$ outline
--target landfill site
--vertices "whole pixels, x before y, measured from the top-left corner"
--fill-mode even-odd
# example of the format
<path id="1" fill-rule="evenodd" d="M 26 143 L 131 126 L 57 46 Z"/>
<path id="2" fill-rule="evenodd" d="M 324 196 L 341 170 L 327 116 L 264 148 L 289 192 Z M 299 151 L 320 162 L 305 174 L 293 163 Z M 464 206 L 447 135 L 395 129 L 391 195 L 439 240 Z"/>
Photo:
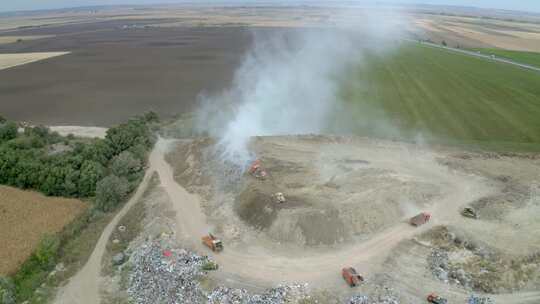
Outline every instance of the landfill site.
<path id="1" fill-rule="evenodd" d="M 281 1 L 267 5 L 259 1 L 196 1 L 179 4 L 155 4 L 125 5 L 88 7 L 0 14 L 0 180 L 5 201 L 0 203 L 0 222 L 6 244 L 0 254 L 10 270 L 0 274 L 0 304 L 423 304 L 540 304 L 540 12 L 511 12 L 498 6 L 479 8 L 427 5 L 382 5 L 353 5 L 348 1 Z M 56 198 L 67 205 L 62 211 Z"/>
<path id="2" fill-rule="evenodd" d="M 426 303 L 539 303 L 540 223 L 540 190 L 529 182 L 540 171 L 540 158 L 530 154 L 468 152 L 446 147 L 426 147 L 399 142 L 350 137 L 304 135 L 260 137 L 251 138 L 249 148 L 257 158 L 244 170 L 238 170 L 216 157 L 219 150 L 216 141 L 209 138 L 159 139 L 152 153 L 143 187 L 148 187 L 141 199 L 146 209 L 141 231 L 124 252 L 104 259 L 103 265 L 113 265 L 113 270 L 101 280 L 97 288 L 110 303 L 180 303 Z M 83 268 L 60 292 L 59 301 L 68 298 L 70 290 L 82 291 L 76 282 L 90 282 Z M 116 226 L 115 230 L 126 230 L 125 226 Z M 84 289 L 91 296 L 91 285 Z M 118 242 L 111 236 L 108 242 Z"/>

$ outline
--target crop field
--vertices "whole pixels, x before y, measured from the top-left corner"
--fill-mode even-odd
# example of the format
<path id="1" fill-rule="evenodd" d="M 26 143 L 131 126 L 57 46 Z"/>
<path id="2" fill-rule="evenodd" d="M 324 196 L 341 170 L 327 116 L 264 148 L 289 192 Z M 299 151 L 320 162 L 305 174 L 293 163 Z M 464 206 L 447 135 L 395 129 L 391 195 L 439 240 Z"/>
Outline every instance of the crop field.
<path id="1" fill-rule="evenodd" d="M 360 68 L 354 69 L 343 91 L 344 98 L 350 102 L 355 109 L 356 123 L 356 131 L 364 135 L 374 135 L 412 139 L 421 138 L 445 143 L 476 144 L 493 148 L 517 148 L 529 150 L 539 150 L 540 144 L 540 73 L 529 71 L 505 64 L 412 43 L 407 43 L 394 53 L 385 55 L 369 53 Z"/>
<path id="2" fill-rule="evenodd" d="M 24 53 L 4 54 L 0 54 L 0 70 L 9 68 L 17 66 L 50 58 L 67 54 L 70 52 L 37 52 L 35 53 Z"/>
<path id="3" fill-rule="evenodd" d="M 73 199 L 46 197 L 43 195 L 35 192 L 19 190 L 11 187 L 0 186 L 0 215 L 1 219 L 0 224 L 1 238 L 0 242 L 2 245 L 0 249 L 0 275 L 12 274 L 30 255 L 39 243 L 44 235 L 57 233 L 67 224 L 77 217 L 85 208 L 85 204 L 79 200 Z"/>
<path id="4" fill-rule="evenodd" d="M 473 49 L 482 53 L 482 54 L 493 55 L 503 58 L 509 59 L 521 63 L 528 64 L 533 66 L 540 67 L 540 53 L 536 52 L 529 52 L 508 50 L 491 48 L 487 49 L 479 48 L 480 49 Z"/>

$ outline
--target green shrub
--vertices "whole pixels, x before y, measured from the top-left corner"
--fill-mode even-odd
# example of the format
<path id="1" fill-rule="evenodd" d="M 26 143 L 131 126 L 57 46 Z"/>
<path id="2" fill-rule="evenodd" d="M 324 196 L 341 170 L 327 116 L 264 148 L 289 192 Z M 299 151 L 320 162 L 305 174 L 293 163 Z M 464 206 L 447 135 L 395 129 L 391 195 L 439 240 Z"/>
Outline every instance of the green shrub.
<path id="1" fill-rule="evenodd" d="M 5 277 L 0 276 L 0 304 L 15 304 L 15 295 L 14 293 L 15 287 L 11 280 Z"/>
<path id="2" fill-rule="evenodd" d="M 16 138 L 18 133 L 18 127 L 16 123 L 12 122 L 4 122 L 0 124 L 0 140 L 1 142 L 10 140 Z"/>
<path id="3" fill-rule="evenodd" d="M 129 183 L 126 178 L 122 177 L 118 177 L 114 175 L 109 175 L 97 183 L 96 190 L 96 206 L 99 210 L 104 211 L 110 211 L 120 203 L 126 196 L 129 190 Z"/>

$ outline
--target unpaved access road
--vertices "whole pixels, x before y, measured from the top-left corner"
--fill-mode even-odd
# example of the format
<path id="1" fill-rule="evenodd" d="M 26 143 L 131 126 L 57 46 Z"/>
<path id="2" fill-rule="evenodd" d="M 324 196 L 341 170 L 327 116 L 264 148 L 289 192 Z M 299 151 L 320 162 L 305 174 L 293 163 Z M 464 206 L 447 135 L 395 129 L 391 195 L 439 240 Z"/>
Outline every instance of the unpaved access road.
<path id="1" fill-rule="evenodd" d="M 270 286 L 286 282 L 309 282 L 313 287 L 330 288 L 346 288 L 340 277 L 340 270 L 343 266 L 350 265 L 356 267 L 368 276 L 374 273 L 390 252 L 400 242 L 411 238 L 437 224 L 446 224 L 454 219 L 460 206 L 474 199 L 491 193 L 492 189 L 468 175 L 452 172 L 439 171 L 426 167 L 417 169 L 439 180 L 453 190 L 450 195 L 439 201 L 428 210 L 433 213 L 433 219 L 430 223 L 418 228 L 414 228 L 404 222 L 397 224 L 393 227 L 377 234 L 368 240 L 334 252 L 324 253 L 314 253 L 306 252 L 293 257 L 286 257 L 273 253 L 271 249 L 263 248 L 245 250 L 226 247 L 224 251 L 218 254 L 213 254 L 201 244 L 200 237 L 208 232 L 210 227 L 201 208 L 201 201 L 197 195 L 190 194 L 174 180 L 172 167 L 165 160 L 166 149 L 175 142 L 159 138 L 150 156 L 150 164 L 142 183 L 130 200 L 106 228 L 88 262 L 57 295 L 56 303 L 99 303 L 99 292 L 101 261 L 106 245 L 111 233 L 121 218 L 140 197 L 148 185 L 149 178 L 155 171 L 159 174 L 161 185 L 166 191 L 171 200 L 176 213 L 179 230 L 179 238 L 192 248 L 202 253 L 211 255 L 220 265 L 219 272 L 228 277 L 235 277 L 248 282 Z M 494 298 L 505 299 L 500 303 L 538 303 L 540 293 L 526 293 L 524 294 L 500 295 Z M 464 301 L 467 295 L 463 293 L 462 298 Z"/>

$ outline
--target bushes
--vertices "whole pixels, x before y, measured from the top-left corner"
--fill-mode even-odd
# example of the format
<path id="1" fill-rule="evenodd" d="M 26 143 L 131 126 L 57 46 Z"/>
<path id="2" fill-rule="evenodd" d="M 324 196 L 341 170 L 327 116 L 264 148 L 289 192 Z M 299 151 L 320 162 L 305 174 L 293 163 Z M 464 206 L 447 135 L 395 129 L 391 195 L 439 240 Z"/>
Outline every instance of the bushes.
<path id="1" fill-rule="evenodd" d="M 14 281 L 17 300 L 24 300 L 29 298 L 35 289 L 39 287 L 47 276 L 49 271 L 54 268 L 59 248 L 60 243 L 58 238 L 51 236 L 46 236 L 32 255 L 21 267 L 19 271 L 14 277 Z"/>
<path id="2" fill-rule="evenodd" d="M 17 137 L 18 127 L 16 126 L 18 125 L 13 122 L 5 122 L 5 121 L 0 124 L 0 142 L 8 141 Z"/>
<path id="3" fill-rule="evenodd" d="M 15 295 L 14 291 L 15 287 L 11 280 L 5 277 L 0 276 L 0 304 L 15 304 Z"/>
<path id="4" fill-rule="evenodd" d="M 121 178 L 114 175 L 111 175 L 106 177 L 97 183 L 96 190 L 96 206 L 99 210 L 106 211 L 110 211 L 124 199 L 129 191 L 129 183 L 126 178 L 123 177 Z"/>
<path id="5" fill-rule="evenodd" d="M 157 120 L 153 112 L 140 117 L 134 118 L 123 124 L 109 129 L 105 139 L 97 139 L 84 142 L 79 141 L 73 137 L 63 137 L 43 126 L 27 127 L 22 134 L 17 134 L 17 124 L 7 121 L 0 122 L 0 183 L 14 186 L 25 189 L 35 189 L 47 195 L 84 198 L 96 195 L 96 188 L 97 182 L 111 173 L 132 183 L 137 181 L 143 168 L 148 150 L 153 144 L 152 133 L 148 124 Z M 72 147 L 69 151 L 51 155 L 49 151 L 51 145 L 60 142 Z"/>

